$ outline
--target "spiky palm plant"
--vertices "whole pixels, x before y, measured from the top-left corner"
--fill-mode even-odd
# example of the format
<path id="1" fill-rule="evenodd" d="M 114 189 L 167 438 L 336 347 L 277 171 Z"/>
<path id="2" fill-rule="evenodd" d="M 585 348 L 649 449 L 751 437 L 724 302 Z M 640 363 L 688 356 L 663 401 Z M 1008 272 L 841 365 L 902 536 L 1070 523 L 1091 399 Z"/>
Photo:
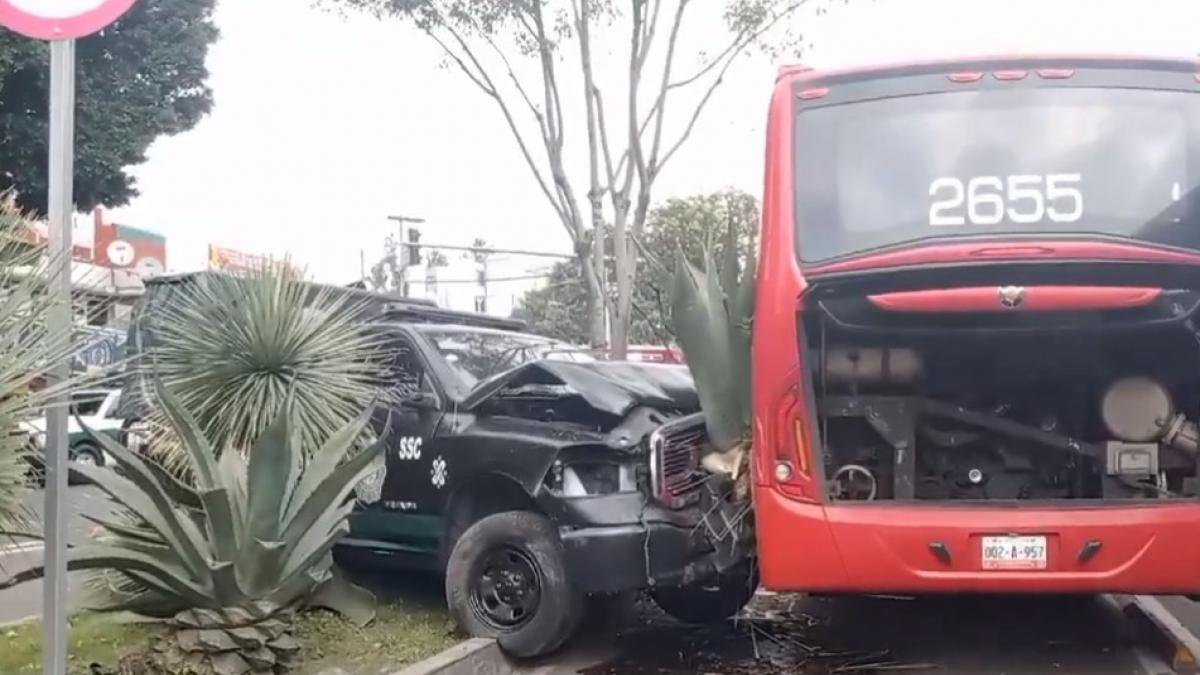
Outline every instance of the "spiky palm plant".
<path id="1" fill-rule="evenodd" d="M 52 366 L 69 358 L 72 351 L 70 335 L 49 331 L 47 320 L 56 300 L 45 289 L 46 272 L 70 261 L 48 260 L 44 247 L 33 243 L 32 217 L 17 207 L 11 193 L 0 193 L 0 543 L 10 532 L 26 533 L 34 529 L 24 504 L 28 490 L 27 475 L 33 450 L 29 435 L 20 428 L 20 423 L 42 411 L 53 396 L 65 393 L 78 383 L 76 377 L 70 377 L 50 387 L 38 387 Z"/>
<path id="2" fill-rule="evenodd" d="M 750 427 L 752 419 L 751 388 L 751 355 L 750 326 L 754 310 L 756 265 L 752 246 L 745 267 L 741 269 L 736 238 L 732 230 L 723 237 L 721 261 L 717 260 L 710 247 L 706 247 L 702 268 L 698 268 L 687 260 L 681 251 L 677 253 L 671 311 L 674 332 L 684 353 L 696 387 L 711 446 L 702 463 L 712 473 L 731 475 L 735 480 L 744 473 L 745 464 L 749 461 Z"/>
<path id="3" fill-rule="evenodd" d="M 84 516 L 107 530 L 105 536 L 71 551 L 70 569 L 101 571 L 125 589 L 123 596 L 95 609 L 175 613 L 166 621 L 169 631 L 156 647 L 155 661 L 164 672 L 223 675 L 284 672 L 293 663 L 299 646 L 291 636 L 293 612 L 307 605 L 321 605 L 365 622 L 373 616 L 374 596 L 335 575 L 331 548 L 348 530 L 347 518 L 354 504 L 349 494 L 384 449 L 379 442 L 358 453 L 349 452 L 369 421 L 370 408 L 322 441 L 320 448 L 305 462 L 293 407 L 285 400 L 275 418 L 253 444 L 248 461 L 237 451 L 217 454 L 195 418 L 161 385 L 157 397 L 181 444 L 194 484 L 186 486 L 153 462 L 146 461 L 103 434 L 88 432 L 115 460 L 117 471 L 92 467 L 80 468 L 109 498 L 136 518 L 118 519 Z"/>
<path id="4" fill-rule="evenodd" d="M 147 299 L 137 329 L 146 336 L 138 368 L 144 382 L 158 378 L 194 416 L 219 453 L 231 448 L 246 452 L 277 415 L 285 399 L 293 402 L 301 447 L 310 453 L 324 437 L 354 418 L 379 392 L 378 376 L 388 355 L 382 339 L 363 318 L 368 307 L 361 301 L 301 282 L 284 266 L 267 266 L 248 276 L 202 275 L 178 283 Z M 146 421 L 155 445 L 171 467 L 184 456 L 159 405 Z"/>

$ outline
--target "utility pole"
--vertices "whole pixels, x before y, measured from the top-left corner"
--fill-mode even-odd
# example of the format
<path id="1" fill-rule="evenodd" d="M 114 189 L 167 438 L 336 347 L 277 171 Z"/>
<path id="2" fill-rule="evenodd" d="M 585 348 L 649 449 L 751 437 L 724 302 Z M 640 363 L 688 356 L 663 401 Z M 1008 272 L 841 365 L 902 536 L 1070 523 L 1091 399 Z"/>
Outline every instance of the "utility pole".
<path id="1" fill-rule="evenodd" d="M 403 297 L 409 297 L 409 286 L 407 269 L 412 264 L 414 256 L 410 249 L 415 243 L 406 242 L 406 224 L 424 224 L 425 218 L 398 215 L 388 215 L 388 219 L 397 222 L 398 228 L 398 245 L 400 249 L 400 259 L 399 264 L 401 276 L 401 293 Z M 419 241 L 419 232 L 417 238 Z"/>
<path id="2" fill-rule="evenodd" d="M 488 259 L 491 254 L 482 238 L 476 238 L 472 244 L 473 250 L 471 254 L 478 266 L 477 275 L 478 282 L 480 289 L 480 294 L 475 303 L 475 310 L 480 313 L 487 313 L 488 287 Z"/>

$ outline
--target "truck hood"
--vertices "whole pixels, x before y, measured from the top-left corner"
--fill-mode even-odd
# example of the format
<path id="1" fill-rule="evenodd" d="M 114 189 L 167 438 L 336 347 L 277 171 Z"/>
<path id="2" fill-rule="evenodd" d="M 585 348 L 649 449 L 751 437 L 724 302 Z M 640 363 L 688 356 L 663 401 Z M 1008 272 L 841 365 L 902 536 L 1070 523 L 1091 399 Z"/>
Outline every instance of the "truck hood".
<path id="1" fill-rule="evenodd" d="M 461 404 L 468 409 L 475 409 L 488 402 L 498 400 L 559 401 L 576 397 L 597 412 L 622 418 L 636 407 L 647 407 L 689 413 L 699 410 L 699 403 L 691 376 L 686 366 L 629 362 L 574 362 L 549 359 L 526 364 L 480 383 Z"/>

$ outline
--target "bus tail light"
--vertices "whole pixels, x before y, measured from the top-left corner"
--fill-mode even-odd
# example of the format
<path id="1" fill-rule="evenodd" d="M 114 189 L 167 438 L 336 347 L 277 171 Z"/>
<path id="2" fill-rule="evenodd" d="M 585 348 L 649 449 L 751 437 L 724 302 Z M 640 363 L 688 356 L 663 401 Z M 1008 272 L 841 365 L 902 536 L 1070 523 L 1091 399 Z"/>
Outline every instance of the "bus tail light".
<path id="1" fill-rule="evenodd" d="M 793 496 L 807 499 L 811 498 L 810 490 L 811 470 L 809 458 L 810 450 L 808 441 L 809 435 L 805 425 L 799 396 L 796 389 L 791 389 L 782 396 L 778 409 L 775 426 L 776 432 L 772 452 L 767 453 L 772 462 L 771 474 L 778 485 Z"/>
<path id="2" fill-rule="evenodd" d="M 1072 77 L 1075 73 L 1074 69 L 1068 68 L 1043 68 L 1036 71 L 1039 77 L 1046 79 L 1066 79 Z"/>
<path id="3" fill-rule="evenodd" d="M 1019 80 L 1025 78 L 1028 74 L 1026 70 L 1014 69 L 1009 70 L 1001 70 L 993 71 L 992 75 L 996 80 L 1007 81 Z"/>
<path id="4" fill-rule="evenodd" d="M 951 82 L 960 83 L 967 83 L 979 81 L 983 76 L 983 71 L 961 71 L 948 74 L 947 77 Z"/>

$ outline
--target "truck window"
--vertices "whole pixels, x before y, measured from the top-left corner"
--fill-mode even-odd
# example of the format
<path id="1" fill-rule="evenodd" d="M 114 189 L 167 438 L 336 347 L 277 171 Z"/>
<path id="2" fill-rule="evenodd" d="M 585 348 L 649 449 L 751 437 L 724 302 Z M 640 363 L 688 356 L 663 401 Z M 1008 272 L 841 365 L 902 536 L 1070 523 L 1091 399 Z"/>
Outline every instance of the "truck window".
<path id="1" fill-rule="evenodd" d="M 387 374 L 390 391 L 399 396 L 404 396 L 419 392 L 426 393 L 433 393 L 432 386 L 419 355 L 411 343 L 406 339 L 400 339 L 394 344 L 395 356 Z"/>

